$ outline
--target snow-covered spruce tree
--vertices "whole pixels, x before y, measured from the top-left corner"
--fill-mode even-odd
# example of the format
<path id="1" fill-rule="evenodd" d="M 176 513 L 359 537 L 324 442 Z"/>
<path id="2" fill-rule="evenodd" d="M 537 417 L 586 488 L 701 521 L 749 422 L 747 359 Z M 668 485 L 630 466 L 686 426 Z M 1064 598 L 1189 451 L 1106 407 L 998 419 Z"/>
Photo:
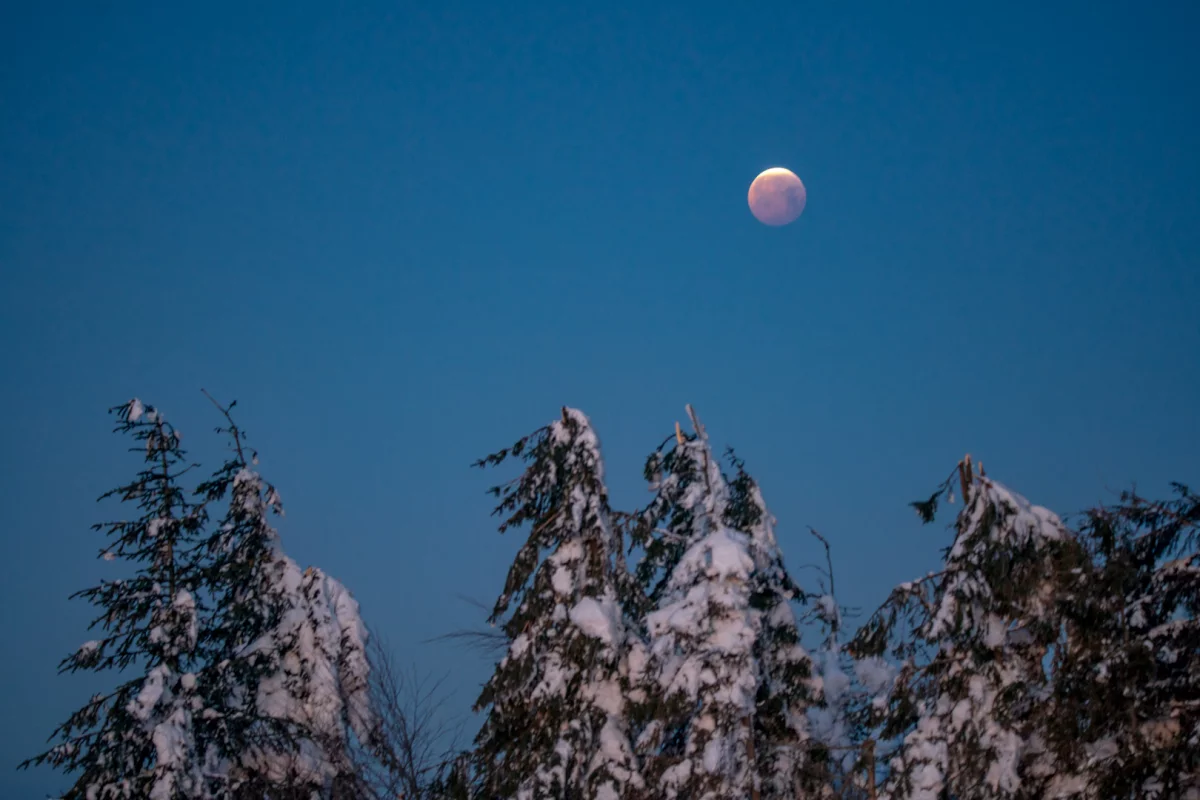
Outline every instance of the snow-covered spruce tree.
<path id="1" fill-rule="evenodd" d="M 830 697 L 837 701 L 847 681 L 841 670 L 837 632 L 839 610 L 831 592 L 817 597 L 816 616 L 828 629 L 826 658 L 817 666 L 801 644 L 801 633 L 792 603 L 807 599 L 786 569 L 775 534 L 776 519 L 768 510 L 757 482 L 744 470 L 744 463 L 730 452 L 728 457 L 735 474 L 730 481 L 726 520 L 730 527 L 747 534 L 754 567 L 750 581 L 750 604 L 758 619 L 753 652 L 759 671 L 754 720 L 757 766 L 764 798 L 794 798 L 803 792 L 814 794 L 827 785 L 829 752 L 820 744 L 838 746 L 848 743 L 841 734 L 843 728 L 836 705 L 826 709 Z M 827 727 L 828 739 L 814 736 L 805 718 L 808 713 Z M 696 420 L 697 429 L 703 434 L 703 429 Z"/>
<path id="2" fill-rule="evenodd" d="M 356 797 L 356 777 L 350 756 L 351 747 L 370 744 L 375 725 L 368 695 L 367 635 L 354 600 L 341 584 L 314 568 L 303 570 L 285 554 L 268 514 L 284 514 L 279 493 L 256 472 L 257 453 L 247 448 L 244 431 L 233 422 L 231 405 L 219 408 L 228 423 L 217 431 L 231 437 L 231 455 L 213 477 L 198 488 L 210 504 L 229 498 L 225 517 L 202 545 L 206 557 L 205 584 L 214 604 L 202 637 L 213 675 L 205 684 L 211 694 L 209 705 L 221 710 L 212 723 L 234 796 L 242 798 Z"/>
<path id="3" fill-rule="evenodd" d="M 820 681 L 823 702 L 808 707 L 810 737 L 824 749 L 814 747 L 814 758 L 821 757 L 812 770 L 824 770 L 819 775 L 822 785 L 828 787 L 834 796 L 847 800 L 872 796 L 869 789 L 872 772 L 867 771 L 874 765 L 873 748 L 856 724 L 867 690 L 864 685 L 862 670 L 844 646 L 842 609 L 836 599 L 832 550 L 829 540 L 810 526 L 809 531 L 824 549 L 826 566 L 808 565 L 821 576 L 818 580 L 819 594 L 814 597 L 809 615 L 819 626 L 820 642 L 812 651 L 815 672 Z"/>
<path id="4" fill-rule="evenodd" d="M 902 738 L 892 755 L 880 797 L 917 800 L 1042 797 L 1042 787 L 1032 765 L 1038 748 L 1034 718 L 1049 693 L 1044 665 L 1060 631 L 1055 601 L 1065 565 L 1071 563 L 1075 540 L 1056 515 L 974 471 L 968 458 L 959 468 L 965 503 L 956 523 L 956 537 L 946 553 L 944 569 L 921 580 L 901 585 L 858 633 L 851 647 L 859 658 L 877 658 L 888 653 L 900 662 L 900 672 L 886 704 L 873 707 L 873 722 L 879 739 Z M 928 521 L 936 507 L 937 493 L 917 508 Z M 938 493 L 953 491 L 949 480 Z"/>
<path id="5" fill-rule="evenodd" d="M 367 629 L 361 620 L 358 604 L 342 584 L 313 566 L 301 571 L 296 563 L 287 557 L 282 583 L 290 596 L 290 606 L 275 631 L 260 640 L 256 648 L 278 650 L 281 659 L 278 671 L 262 680 L 259 687 L 257 706 L 264 715 L 296 725 L 303 733 L 298 746 L 277 750 L 265 748 L 250 754 L 248 770 L 265 776 L 270 783 L 288 787 L 304 787 L 309 795 L 340 800 L 359 796 L 351 748 L 371 745 L 375 722 L 369 698 L 369 665 L 366 655 Z"/>
<path id="6" fill-rule="evenodd" d="M 651 660 L 644 676 L 647 711 L 637 745 L 644 757 L 647 786 L 651 796 L 673 798 L 793 797 L 809 783 L 805 779 L 811 755 L 804 714 L 807 706 L 819 697 L 819 684 L 811 679 L 811 662 L 801 646 L 790 601 L 800 594 L 784 569 L 774 537 L 772 519 L 755 484 L 740 469 L 732 492 L 710 447 L 705 430 L 688 407 L 696 434 L 687 437 L 677 426 L 674 447 L 651 455 L 645 471 L 656 495 L 642 516 L 639 539 L 647 551 L 637 571 L 652 608 L 646 620 Z"/>
<path id="7" fill-rule="evenodd" d="M 823 758 L 813 765 L 829 795 L 844 800 L 874 800 L 877 776 L 875 752 L 876 743 L 870 717 L 884 708 L 895 678 L 895 668 L 886 660 L 879 657 L 855 658 L 851 649 L 845 646 L 845 632 L 841 608 L 836 598 L 832 550 L 829 539 L 810 527 L 810 532 L 824 548 L 826 566 L 808 565 L 821 575 L 818 586 L 820 594 L 816 596 L 805 619 L 811 616 L 820 626 L 820 642 L 812 651 L 815 672 L 820 681 L 823 702 L 808 707 L 810 737 L 824 748 L 814 747 L 815 755 Z"/>
<path id="8" fill-rule="evenodd" d="M 195 719 L 203 714 L 193 669 L 198 633 L 195 572 L 182 555 L 204 522 L 204 514 L 179 487 L 179 477 L 188 470 L 178 433 L 157 410 L 135 399 L 110 411 L 118 416 L 117 431 L 132 436 L 145 464 L 132 481 L 103 495 L 137 505 L 139 517 L 95 525 L 110 537 L 101 557 L 122 560 L 137 568 L 133 575 L 76 593 L 102 610 L 92 625 L 104 633 L 63 660 L 62 671 L 136 670 L 143 674 L 122 683 L 109 694 L 96 695 L 54 732 L 59 744 L 25 764 L 48 763 L 78 776 L 64 796 L 70 800 L 180 800 L 210 797 L 206 744 L 195 735 Z"/>
<path id="9" fill-rule="evenodd" d="M 1085 514 L 1081 532 L 1091 557 L 1072 573 L 1060 602 L 1067 635 L 1053 659 L 1054 694 L 1042 708 L 1040 727 L 1046 744 L 1039 765 L 1047 780 L 1047 797 L 1110 798 L 1200 798 L 1200 569 L 1200 497 L 1178 484 L 1174 500 L 1153 502 L 1127 492 L 1116 505 L 1091 510 Z"/>
<path id="10" fill-rule="evenodd" d="M 245 757 L 263 748 L 282 749 L 290 745 L 299 731 L 284 721 L 267 718 L 257 710 L 258 688 L 261 680 L 279 669 L 279 651 L 251 647 L 275 630 L 289 606 L 289 599 L 280 582 L 285 566 L 279 548 L 278 535 L 267 519 L 268 509 L 275 514 L 284 513 L 277 493 L 250 470 L 244 447 L 244 435 L 229 415 L 236 401 L 221 410 L 229 426 L 216 428 L 218 433 L 230 436 L 234 452 L 212 476 L 196 489 L 211 506 L 227 500 L 226 515 L 198 546 L 204 562 L 204 582 L 211 601 L 201 642 L 211 668 L 204 686 L 213 713 L 204 723 L 217 745 L 232 796 L 264 797 L 271 785 L 260 776 L 246 770 Z M 251 452 L 250 459 L 257 463 L 257 454 Z"/>
<path id="11" fill-rule="evenodd" d="M 620 547 L 612 521 L 598 439 L 585 414 L 564 407 L 560 419 L 479 462 L 480 466 L 499 464 L 511 455 L 529 462 L 521 477 L 492 491 L 500 500 L 495 513 L 503 517 L 500 532 L 528 523 L 531 529 L 513 564 L 490 621 L 502 621 L 510 644 L 475 705 L 487 714 L 476 740 L 476 777 L 486 798 L 596 798 L 608 800 L 630 797 L 642 784 L 628 738 L 626 700 L 632 665 L 627 623 L 616 594 L 615 559 Z"/>

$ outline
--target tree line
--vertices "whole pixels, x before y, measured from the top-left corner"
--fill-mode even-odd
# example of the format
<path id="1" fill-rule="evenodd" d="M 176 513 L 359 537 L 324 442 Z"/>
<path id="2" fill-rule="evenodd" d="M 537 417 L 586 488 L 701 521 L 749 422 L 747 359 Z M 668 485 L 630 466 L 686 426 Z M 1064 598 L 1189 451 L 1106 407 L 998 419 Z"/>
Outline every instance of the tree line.
<path id="1" fill-rule="evenodd" d="M 402 671 L 366 630 L 356 602 L 338 580 L 287 557 L 273 521 L 283 506 L 227 406 L 218 405 L 231 454 L 216 472 L 185 490 L 192 471 L 176 431 L 158 410 L 134 400 L 111 409 L 143 463 L 135 477 L 107 494 L 137 509 L 137 517 L 95 526 L 107 539 L 101 557 L 126 564 L 129 575 L 77 593 L 97 607 L 97 636 L 63 660 L 62 670 L 115 671 L 122 683 L 88 701 L 54 732 L 50 749 L 24 764 L 52 764 L 70 776 L 69 800 L 274 800 L 559 798 L 566 800 L 857 798 L 1200 798 L 1200 501 L 1182 484 L 1168 500 L 1150 501 L 1133 492 L 1068 520 L 1029 502 L 965 457 L 930 497 L 912 505 L 927 523 L 946 505 L 960 503 L 940 568 L 898 586 L 857 631 L 846 630 L 829 559 L 820 591 L 805 591 L 788 572 L 760 486 L 732 450 L 717 454 L 693 409 L 648 457 L 643 471 L 652 499 L 635 512 L 611 507 L 599 439 L 585 413 L 565 407 L 550 423 L 478 462 L 481 468 L 518 462 L 519 475 L 493 488 L 500 532 L 521 530 L 524 538 L 487 620 L 495 626 L 496 663 L 475 704 L 483 723 L 467 748 L 447 741 L 436 687 Z M 829 556 L 830 540 L 813 530 Z"/>

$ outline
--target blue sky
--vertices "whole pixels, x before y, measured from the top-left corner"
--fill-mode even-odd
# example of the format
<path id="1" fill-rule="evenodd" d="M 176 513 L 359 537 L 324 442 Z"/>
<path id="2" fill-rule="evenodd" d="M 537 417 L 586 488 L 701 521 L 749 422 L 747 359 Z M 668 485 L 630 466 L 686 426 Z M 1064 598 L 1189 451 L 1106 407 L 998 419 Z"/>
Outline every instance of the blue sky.
<path id="1" fill-rule="evenodd" d="M 754 4 L 360 3 L 301 3 L 23 5 L 0 11 L 0 465 L 6 558 L 0 564 L 0 719 L 0 796 L 29 797 L 66 785 L 53 774 L 11 772 L 103 680 L 55 676 L 55 663 L 86 638 L 90 608 L 66 596 L 108 574 L 89 525 L 115 512 L 92 501 L 136 468 L 104 411 L 135 394 L 165 410 L 199 457 L 216 466 L 215 413 L 199 389 L 232 399 L 289 511 L 281 529 L 290 554 L 342 578 L 403 661 L 452 676 L 458 708 L 467 709 L 489 665 L 460 649 L 424 640 L 480 621 L 461 593 L 491 604 L 519 540 L 496 535 L 485 490 L 495 479 L 467 465 L 553 418 L 562 403 L 585 409 L 601 433 L 616 503 L 641 505 L 640 463 L 693 402 L 717 444 L 735 444 L 779 517 L 781 542 L 793 568 L 820 558 L 804 532 L 811 523 L 833 540 L 841 600 L 869 608 L 894 584 L 932 568 L 947 531 L 919 524 L 906 503 L 931 491 L 966 451 L 1032 500 L 1071 513 L 1132 484 L 1162 494 L 1169 480 L 1197 483 L 1200 212 L 1195 4 L 1093 3 Z M 797 223 L 777 230 L 756 223 L 745 204 L 747 186 L 762 168 L 788 166 L 806 182 L 809 204 Z"/>

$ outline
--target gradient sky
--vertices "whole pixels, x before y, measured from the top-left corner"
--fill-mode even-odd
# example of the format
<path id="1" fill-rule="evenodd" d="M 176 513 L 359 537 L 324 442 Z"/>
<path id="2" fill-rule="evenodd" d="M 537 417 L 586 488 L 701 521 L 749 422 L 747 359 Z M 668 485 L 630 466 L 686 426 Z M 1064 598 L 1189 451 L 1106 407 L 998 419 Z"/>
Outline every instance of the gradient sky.
<path id="1" fill-rule="evenodd" d="M 640 464 L 693 402 L 717 444 L 737 445 L 780 521 L 780 540 L 800 582 L 812 586 L 810 523 L 832 539 L 842 602 L 870 608 L 896 583 L 934 568 L 949 519 L 922 528 L 906 502 L 928 494 L 966 451 L 1031 500 L 1072 513 L 1131 485 L 1161 495 L 1171 479 L 1196 483 L 1200 268 L 1196 3 L 638 3 L 301 3 L 20 3 L 0 11 L 0 463 L 5 558 L 0 563 L 0 797 L 33 797 L 67 784 L 51 773 L 12 771 L 104 678 L 55 676 L 57 660 L 86 639 L 91 608 L 66 596 L 111 573 L 88 526 L 112 513 L 93 499 L 137 468 L 104 410 L 135 395 L 164 409 L 196 456 L 216 466 L 218 418 L 199 388 L 239 401 L 240 417 L 288 508 L 281 530 L 289 553 L 345 581 L 402 661 L 451 675 L 457 708 L 467 710 L 490 665 L 462 648 L 424 641 L 481 619 L 461 593 L 491 605 L 519 539 L 497 535 L 485 489 L 497 479 L 467 465 L 555 417 L 562 403 L 583 408 L 600 431 L 617 505 L 643 504 Z M 788 166 L 807 183 L 809 205 L 797 223 L 777 230 L 756 223 L 746 207 L 746 188 L 762 168 Z"/>

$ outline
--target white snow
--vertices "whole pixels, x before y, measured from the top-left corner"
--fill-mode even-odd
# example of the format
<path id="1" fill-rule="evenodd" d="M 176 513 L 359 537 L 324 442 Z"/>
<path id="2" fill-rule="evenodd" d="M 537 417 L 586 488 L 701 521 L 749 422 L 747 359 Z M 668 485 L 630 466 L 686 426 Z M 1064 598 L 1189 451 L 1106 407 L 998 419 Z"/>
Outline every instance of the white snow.
<path id="1" fill-rule="evenodd" d="M 837 624 L 840 619 L 836 601 L 831 595 L 825 594 L 817 598 L 816 603 L 822 618 L 833 624 Z"/>
<path id="2" fill-rule="evenodd" d="M 158 666 L 151 670 L 148 674 L 139 693 L 129 705 L 127 709 L 131 715 L 142 721 L 147 721 L 158 704 L 165 690 L 165 683 L 171 673 L 166 666 Z"/>
<path id="3" fill-rule="evenodd" d="M 890 692 L 897 673 L 895 668 L 881 657 L 870 656 L 855 661 L 854 665 L 856 677 L 870 695 L 876 696 Z"/>
<path id="4" fill-rule="evenodd" d="M 614 597 L 609 594 L 602 598 L 584 597 L 569 611 L 569 619 L 587 635 L 600 640 L 610 647 L 615 643 L 622 629 L 620 617 L 621 612 Z"/>

